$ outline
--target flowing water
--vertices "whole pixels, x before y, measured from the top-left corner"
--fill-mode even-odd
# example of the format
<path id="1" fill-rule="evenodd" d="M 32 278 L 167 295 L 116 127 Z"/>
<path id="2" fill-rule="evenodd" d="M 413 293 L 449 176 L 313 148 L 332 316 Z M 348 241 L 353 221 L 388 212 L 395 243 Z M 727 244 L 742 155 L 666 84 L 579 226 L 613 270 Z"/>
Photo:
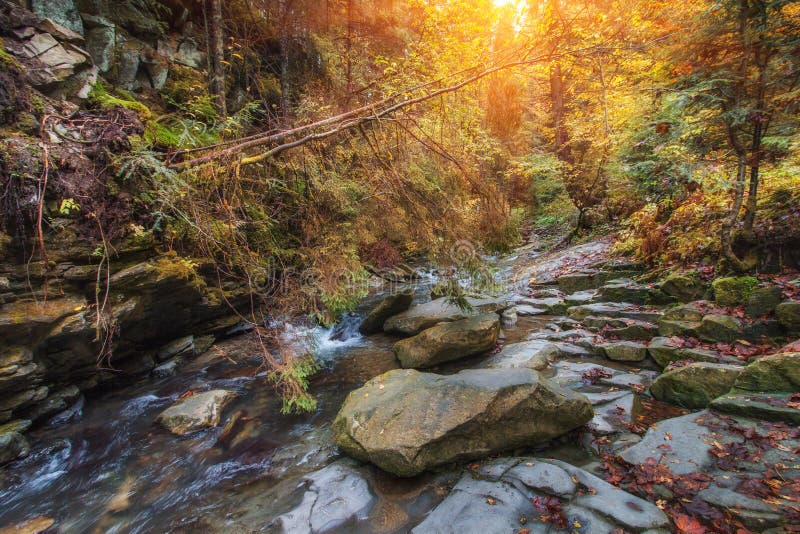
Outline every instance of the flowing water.
<path id="1" fill-rule="evenodd" d="M 209 352 L 182 367 L 177 376 L 145 380 L 92 398 L 74 409 L 77 421 L 59 426 L 39 428 L 28 435 L 35 452 L 24 460 L 0 471 L 0 527 L 43 516 L 53 519 L 60 532 L 247 531 L 264 528 L 274 516 L 287 511 L 297 499 L 298 477 L 322 466 L 339 456 L 328 435 L 329 426 L 347 393 L 375 375 L 397 367 L 391 347 L 395 340 L 383 334 L 364 338 L 356 330 L 363 313 L 376 303 L 381 294 L 377 292 L 335 328 L 313 330 L 317 352 L 326 368 L 314 378 L 311 388 L 320 406 L 314 414 L 281 416 L 281 405 L 260 368 L 259 345 L 247 334 L 218 343 Z M 378 497 L 378 511 L 369 523 L 352 526 L 346 531 L 405 531 L 444 497 L 454 473 L 429 474 L 410 480 L 397 479 L 368 466 L 361 467 Z M 173 436 L 155 423 L 157 415 L 190 389 L 228 388 L 241 394 L 226 410 L 222 426 L 182 437 Z M 524 319 L 504 333 L 511 342 L 543 328 L 548 318 Z M 591 459 L 578 446 L 562 445 L 546 452 L 581 465 Z M 514 258 L 505 262 L 504 269 L 512 269 Z M 466 366 L 462 364 L 440 372 L 449 372 Z"/>

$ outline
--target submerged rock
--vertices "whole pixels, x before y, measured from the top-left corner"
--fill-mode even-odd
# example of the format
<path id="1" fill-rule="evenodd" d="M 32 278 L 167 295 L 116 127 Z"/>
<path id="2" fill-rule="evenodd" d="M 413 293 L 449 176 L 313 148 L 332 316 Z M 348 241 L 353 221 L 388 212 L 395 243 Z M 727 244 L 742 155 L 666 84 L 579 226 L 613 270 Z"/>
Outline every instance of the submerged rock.
<path id="1" fill-rule="evenodd" d="M 736 379 L 742 371 L 744 367 L 731 365 L 708 363 L 693 363 L 662 374 L 653 383 L 650 387 L 650 391 L 656 399 L 692 409 L 703 409 L 715 398 L 728 392 Z"/>
<path id="2" fill-rule="evenodd" d="M 530 526 L 534 532 L 550 532 L 549 525 L 535 521 L 545 512 L 537 503 L 548 497 L 557 497 L 567 525 L 580 525 L 581 532 L 641 531 L 669 527 L 669 519 L 657 506 L 617 488 L 586 471 L 557 460 L 534 458 L 513 458 L 496 460 L 471 472 L 465 473 L 444 501 L 437 506 L 412 532 L 418 534 L 435 533 L 496 532 L 520 532 L 521 523 Z"/>
<path id="3" fill-rule="evenodd" d="M 306 487 L 299 505 L 292 510 L 277 517 L 272 524 L 280 527 L 283 532 L 290 533 L 306 532 L 311 533 L 320 533 L 333 531 L 350 522 L 366 518 L 376 501 L 367 482 L 353 466 L 353 461 L 340 460 L 320 470 L 302 477 L 300 484 Z"/>
<path id="4" fill-rule="evenodd" d="M 463 371 L 454 375 L 444 376 L 408 370 L 391 371 L 369 381 L 361 388 L 350 393 L 332 425 L 334 440 L 344 452 L 358 459 L 371 462 L 383 469 L 400 476 L 413 476 L 431 467 L 456 461 L 478 458 L 507 449 L 546 442 L 586 423 L 593 415 L 590 403 L 583 395 L 561 388 L 528 369 L 482 369 Z"/>
<path id="5" fill-rule="evenodd" d="M 403 368 L 423 368 L 485 352 L 495 346 L 500 330 L 500 323 L 498 314 L 491 313 L 457 321 L 449 322 L 432 327 L 413 337 L 401 340 L 394 345 L 394 350 Z"/>
<path id="6" fill-rule="evenodd" d="M 406 292 L 391 294 L 384 298 L 365 318 L 359 326 L 360 333 L 364 335 L 369 335 L 382 332 L 385 321 L 390 317 L 408 310 L 413 300 L 414 296 L 413 291 L 404 291 Z"/>
<path id="7" fill-rule="evenodd" d="M 191 432 L 218 425 L 225 406 L 237 396 L 236 392 L 225 390 L 213 390 L 200 393 L 196 393 L 180 400 L 168 408 L 158 416 L 158 420 L 162 425 L 173 433 L 179 435 L 184 435 Z"/>

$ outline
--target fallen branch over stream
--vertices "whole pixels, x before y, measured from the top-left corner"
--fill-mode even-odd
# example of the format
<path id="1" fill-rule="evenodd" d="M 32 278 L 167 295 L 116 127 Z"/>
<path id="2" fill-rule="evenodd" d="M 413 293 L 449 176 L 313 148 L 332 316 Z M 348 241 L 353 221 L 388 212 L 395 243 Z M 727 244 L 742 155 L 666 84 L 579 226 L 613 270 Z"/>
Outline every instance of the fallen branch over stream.
<path id="1" fill-rule="evenodd" d="M 236 159 L 238 166 L 257 163 L 291 149 L 333 136 L 344 131 L 387 117 L 398 111 L 446 94 L 455 92 L 492 74 L 512 68 L 543 62 L 567 55 L 573 55 L 586 50 L 556 54 L 552 52 L 529 58 L 530 48 L 521 59 L 486 68 L 454 84 L 417 96 L 408 96 L 427 88 L 447 82 L 448 78 L 443 78 L 402 91 L 380 101 L 332 117 L 280 132 L 272 131 L 253 135 L 234 141 L 213 145 L 205 148 L 212 151 L 197 157 L 179 162 L 171 163 L 170 167 L 178 171 L 194 168 L 225 158 Z M 475 71 L 480 67 L 476 66 L 459 72 L 455 76 Z M 183 151 L 172 154 L 172 159 L 190 151 Z M 260 152 L 248 155 L 248 151 L 261 148 Z M 196 152 L 204 150 L 202 147 L 190 150 Z"/>

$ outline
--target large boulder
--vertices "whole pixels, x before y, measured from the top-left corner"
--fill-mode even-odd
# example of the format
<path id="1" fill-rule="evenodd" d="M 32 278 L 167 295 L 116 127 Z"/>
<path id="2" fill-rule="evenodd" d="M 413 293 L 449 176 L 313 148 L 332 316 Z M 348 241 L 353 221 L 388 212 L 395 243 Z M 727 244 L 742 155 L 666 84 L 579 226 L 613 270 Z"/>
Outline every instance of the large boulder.
<path id="1" fill-rule="evenodd" d="M 383 325 L 388 318 L 408 310 L 413 300 L 414 296 L 413 290 L 404 292 L 391 294 L 384 298 L 365 318 L 359 326 L 359 331 L 364 335 L 370 335 L 383 331 Z"/>
<path id="2" fill-rule="evenodd" d="M 737 306 L 745 303 L 752 292 L 758 285 L 758 279 L 751 277 L 725 277 L 715 279 L 712 283 L 712 288 L 714 292 L 714 299 L 716 303 L 722 306 Z"/>
<path id="3" fill-rule="evenodd" d="M 800 332 L 800 301 L 790 301 L 779 304 L 775 309 L 776 316 L 781 325 L 790 331 L 795 332 Z"/>
<path id="4" fill-rule="evenodd" d="M 158 416 L 158 420 L 165 428 L 178 435 L 184 435 L 191 432 L 218 425 L 225 406 L 237 396 L 237 392 L 225 390 L 211 390 L 205 392 L 193 394 L 180 400 L 168 408 Z"/>
<path id="5" fill-rule="evenodd" d="M 781 303 L 782 297 L 782 291 L 780 287 L 776 286 L 769 286 L 754 289 L 748 297 L 745 303 L 745 310 L 748 315 L 752 317 L 757 317 L 768 314 L 774 311 L 777 306 Z"/>
<path id="6" fill-rule="evenodd" d="M 482 369 L 463 371 L 457 374 L 445 376 L 409 370 L 395 370 L 376 377 L 348 395 L 332 426 L 333 438 L 342 451 L 360 460 L 370 462 L 387 471 L 400 476 L 414 476 L 431 467 L 452 462 L 483 457 L 501 451 L 546 442 L 586 423 L 593 415 L 591 404 L 583 395 L 559 387 L 543 378 L 535 371 L 527 369 Z"/>
<path id="7" fill-rule="evenodd" d="M 394 350 L 403 368 L 423 368 L 485 352 L 495 346 L 500 330 L 499 315 L 491 313 L 456 321 L 440 324 L 430 328 L 415 336 L 401 340 L 394 345 Z"/>
<path id="8" fill-rule="evenodd" d="M 509 303 L 495 299 L 467 299 L 471 309 L 464 309 L 453 303 L 446 296 L 426 303 L 414 306 L 404 312 L 391 317 L 383 324 L 384 331 L 391 334 L 406 336 L 413 336 L 441 322 L 450 322 L 459 320 L 482 313 L 499 312 L 509 307 Z"/>
<path id="9" fill-rule="evenodd" d="M 596 271 L 587 271 L 583 272 L 573 273 L 561 276 L 557 280 L 559 290 L 566 294 L 570 294 L 596 288 L 599 284 Z"/>
<path id="10" fill-rule="evenodd" d="M 641 343 L 629 341 L 621 341 L 607 344 L 603 346 L 604 353 L 608 359 L 615 361 L 630 362 L 642 362 L 647 356 L 647 347 Z"/>
<path id="11" fill-rule="evenodd" d="M 664 373 L 657 378 L 650 387 L 651 394 L 659 400 L 691 409 L 703 409 L 715 398 L 728 392 L 744 367 L 739 366 L 701 362 L 687 365 Z"/>
<path id="12" fill-rule="evenodd" d="M 718 314 L 710 314 L 705 316 L 697 330 L 698 335 L 702 339 L 713 342 L 733 342 L 742 336 L 742 329 L 741 322 L 733 316 Z"/>
<path id="13" fill-rule="evenodd" d="M 734 389 L 751 392 L 800 392 L 800 353 L 784 353 L 765 356 L 748 365 L 738 377 L 734 384 Z"/>
<path id="14" fill-rule="evenodd" d="M 597 300 L 601 302 L 620 302 L 636 304 L 644 304 L 648 299 L 650 289 L 646 286 L 635 283 L 629 280 L 613 280 L 599 289 Z"/>
<path id="15" fill-rule="evenodd" d="M 668 276 L 661 282 L 660 287 L 661 291 L 668 296 L 673 297 L 680 302 L 690 302 L 702 298 L 708 289 L 706 284 L 701 281 L 698 277 L 690 274 L 679 274 L 675 273 Z"/>
<path id="16" fill-rule="evenodd" d="M 488 368 L 528 368 L 538 370 L 544 370 L 555 359 L 563 353 L 562 349 L 557 345 L 549 341 L 536 339 L 528 341 L 506 345 L 501 351 L 493 356 L 482 365 Z"/>

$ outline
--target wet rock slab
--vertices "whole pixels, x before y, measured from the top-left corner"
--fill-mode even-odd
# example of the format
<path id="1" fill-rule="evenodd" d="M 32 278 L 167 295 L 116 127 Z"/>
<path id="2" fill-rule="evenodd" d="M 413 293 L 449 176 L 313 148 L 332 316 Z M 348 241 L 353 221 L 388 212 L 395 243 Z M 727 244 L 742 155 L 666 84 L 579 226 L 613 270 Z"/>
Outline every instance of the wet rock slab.
<path id="1" fill-rule="evenodd" d="M 669 521 L 665 514 L 654 505 L 615 487 L 586 471 L 561 461 L 535 458 L 514 458 L 497 460 L 465 474 L 443 502 L 433 510 L 423 522 L 413 529 L 412 533 L 518 532 L 523 526 L 531 532 L 551 532 L 555 527 L 540 520 L 544 512 L 536 503 L 548 498 L 557 499 L 566 524 L 581 528 L 580 532 L 610 532 L 618 528 L 636 532 L 669 527 Z"/>

